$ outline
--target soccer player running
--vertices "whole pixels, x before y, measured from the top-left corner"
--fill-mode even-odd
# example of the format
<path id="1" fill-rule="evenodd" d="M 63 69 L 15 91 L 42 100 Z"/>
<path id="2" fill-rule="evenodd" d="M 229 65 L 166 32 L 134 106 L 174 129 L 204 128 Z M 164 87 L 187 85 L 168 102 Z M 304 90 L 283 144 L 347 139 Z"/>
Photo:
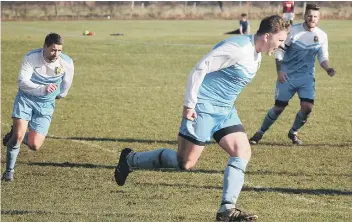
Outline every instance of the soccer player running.
<path id="1" fill-rule="evenodd" d="M 190 170 L 197 162 L 207 142 L 213 137 L 216 141 L 230 156 L 224 175 L 223 194 L 220 208 L 216 216 L 216 221 L 257 220 L 257 215 L 243 212 L 235 207 L 236 202 L 244 182 L 244 174 L 251 155 L 250 145 L 246 133 L 235 108 L 234 103 L 241 91 L 254 77 L 260 65 L 262 52 L 269 53 L 278 48 L 286 40 L 289 23 L 285 23 L 281 16 L 273 15 L 262 20 L 258 32 L 253 35 L 234 36 L 220 42 L 204 57 L 198 63 L 191 72 L 188 81 L 184 98 L 183 117 L 178 136 L 178 148 L 177 152 L 171 149 L 163 148 L 145 152 L 133 152 L 129 147 L 122 150 L 118 164 L 115 170 L 115 179 L 118 185 L 124 185 L 127 177 L 133 168 L 151 169 L 156 168 L 175 168 L 181 170 Z"/>
<path id="2" fill-rule="evenodd" d="M 289 35 L 285 42 L 284 46 L 281 47 L 275 52 L 278 80 L 277 78 L 275 97 L 275 105 L 268 111 L 260 128 L 250 140 L 250 144 L 257 144 L 262 138 L 264 134 L 269 128 L 278 118 L 288 104 L 289 101 L 297 91 L 300 101 L 301 108 L 298 112 L 291 128 L 288 134 L 288 138 L 296 145 L 302 145 L 303 141 L 297 137 L 297 131 L 306 123 L 314 105 L 315 93 L 315 88 L 314 63 L 317 55 L 320 65 L 327 73 L 331 77 L 335 75 L 335 70 L 329 66 L 328 53 L 328 39 L 326 33 L 317 27 L 319 19 L 319 7 L 314 4 L 307 4 L 304 18 L 306 22 L 293 25 Z"/>
<path id="3" fill-rule="evenodd" d="M 27 145 L 30 149 L 35 151 L 39 149 L 43 143 L 47 134 L 55 107 L 55 99 L 59 99 L 66 96 L 71 86 L 74 73 L 74 67 L 72 59 L 68 56 L 62 53 L 63 44 L 63 40 L 59 34 L 51 33 L 46 36 L 43 48 L 36 49 L 29 52 L 24 58 L 19 72 L 18 81 L 19 89 L 14 102 L 12 114 L 13 124 L 9 133 L 4 136 L 3 141 L 3 145 L 7 147 L 6 160 L 6 170 L 2 176 L 2 180 L 11 182 L 14 178 L 14 170 L 15 164 L 20 148 L 22 142 Z M 26 131 L 29 127 L 29 132 Z"/>
<path id="4" fill-rule="evenodd" d="M 251 156 L 251 151 L 247 136 L 237 113 L 234 103 L 241 91 L 254 77 L 259 67 L 261 60 L 261 52 L 271 52 L 279 47 L 286 38 L 289 25 L 278 14 L 266 18 L 261 21 L 259 29 L 256 34 L 236 36 L 227 39 L 219 43 L 204 57 L 198 63 L 191 72 L 186 89 L 184 101 L 183 116 L 178 136 L 178 151 L 162 148 L 146 152 L 133 152 L 129 147 L 121 151 L 119 162 L 115 170 L 115 179 L 118 185 L 124 185 L 127 177 L 133 168 L 151 169 L 156 168 L 174 168 L 182 170 L 189 170 L 196 164 L 207 142 L 213 137 L 218 143 L 230 156 L 227 167 L 225 169 L 222 202 L 216 217 L 217 221 L 242 220 L 256 220 L 258 216 L 238 210 L 235 206 L 238 197 L 243 185 L 245 170 Z"/>

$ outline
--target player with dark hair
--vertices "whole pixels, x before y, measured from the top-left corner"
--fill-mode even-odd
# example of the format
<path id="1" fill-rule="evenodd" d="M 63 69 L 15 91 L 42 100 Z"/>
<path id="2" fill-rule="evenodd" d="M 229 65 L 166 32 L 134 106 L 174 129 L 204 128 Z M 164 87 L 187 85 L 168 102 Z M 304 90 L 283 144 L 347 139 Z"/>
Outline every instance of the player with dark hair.
<path id="1" fill-rule="evenodd" d="M 301 23 L 292 26 L 290 33 L 283 46 L 278 49 L 276 53 L 276 65 L 278 78 L 276 84 L 275 101 L 275 105 L 268 111 L 260 128 L 250 140 L 250 144 L 257 144 L 262 138 L 264 134 L 269 128 L 278 118 L 288 104 L 289 100 L 297 93 L 300 99 L 300 104 L 301 108 L 298 112 L 291 128 L 288 134 L 288 138 L 296 145 L 302 145 L 303 141 L 297 137 L 297 131 L 306 123 L 314 105 L 315 93 L 315 61 L 317 57 L 321 66 L 327 73 L 331 77 L 335 75 L 335 70 L 329 66 L 328 45 L 328 38 L 326 33 L 317 26 L 319 21 L 319 7 L 314 4 L 307 4 L 304 17 L 305 21 Z"/>
<path id="2" fill-rule="evenodd" d="M 31 149 L 36 151 L 40 148 L 44 141 L 49 128 L 52 117 L 55 107 L 55 99 L 59 99 L 66 96 L 71 86 L 74 73 L 74 67 L 72 59 L 68 56 L 62 53 L 63 44 L 63 40 L 59 34 L 51 33 L 46 36 L 44 43 L 43 48 L 36 49 L 29 52 L 24 58 L 19 72 L 18 81 L 19 89 L 14 102 L 12 114 L 13 124 L 11 131 L 4 136 L 3 141 L 3 145 L 7 147 L 6 160 L 6 169 L 1 180 L 10 181 L 14 180 L 14 169 L 16 161 L 20 148 L 22 142 Z M 27 127 L 30 130 L 27 132 Z"/>

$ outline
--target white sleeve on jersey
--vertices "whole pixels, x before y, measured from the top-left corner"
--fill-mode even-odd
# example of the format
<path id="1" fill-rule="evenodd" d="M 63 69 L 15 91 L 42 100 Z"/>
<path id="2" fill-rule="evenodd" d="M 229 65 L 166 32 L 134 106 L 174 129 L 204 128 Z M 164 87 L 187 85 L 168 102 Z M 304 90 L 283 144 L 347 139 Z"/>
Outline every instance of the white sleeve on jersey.
<path id="1" fill-rule="evenodd" d="M 318 56 L 319 63 L 322 63 L 324 61 L 329 60 L 328 47 L 328 39 L 326 35 L 324 36 L 324 40 L 317 54 Z"/>
<path id="2" fill-rule="evenodd" d="M 198 91 L 201 85 L 206 74 L 225 68 L 235 64 L 243 57 L 243 53 L 240 47 L 232 43 L 225 43 L 225 44 L 213 50 L 200 60 L 196 66 L 193 69 L 190 74 L 188 81 L 184 98 L 184 106 L 191 108 L 195 108 L 197 101 L 197 97 Z"/>
<path id="3" fill-rule="evenodd" d="M 68 68 L 67 66 L 67 69 L 60 87 L 60 94 L 57 96 L 60 98 L 64 98 L 67 94 L 72 84 L 74 73 L 74 68 L 73 61 L 71 65 L 70 63 Z"/>
<path id="4" fill-rule="evenodd" d="M 31 81 L 31 79 L 34 69 L 27 55 L 24 58 L 19 72 L 18 81 L 19 88 L 26 93 L 36 96 L 44 96 L 46 93 L 46 87 L 45 85 L 37 84 Z"/>

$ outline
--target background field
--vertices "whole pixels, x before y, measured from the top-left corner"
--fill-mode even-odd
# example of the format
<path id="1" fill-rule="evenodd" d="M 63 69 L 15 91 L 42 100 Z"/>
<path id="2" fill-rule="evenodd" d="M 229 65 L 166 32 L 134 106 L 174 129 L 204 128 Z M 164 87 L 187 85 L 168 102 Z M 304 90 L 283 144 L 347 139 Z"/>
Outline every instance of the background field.
<path id="1" fill-rule="evenodd" d="M 2 22 L 1 89 L 1 137 L 9 130 L 13 100 L 17 91 L 17 75 L 22 58 L 30 50 L 42 46 L 45 35 L 51 31 L 59 32 L 65 39 L 64 51 L 73 58 L 75 65 L 75 76 L 72 88 L 67 98 L 58 101 L 48 138 L 39 152 L 33 152 L 23 145 L 18 160 L 14 183 L 1 183 L 1 221 L 213 221 L 220 202 L 223 173 L 228 157 L 215 143 L 208 145 L 194 172 L 178 172 L 171 170 L 134 170 L 124 187 L 118 187 L 112 178 L 118 155 L 124 147 L 131 147 L 139 152 L 165 146 L 175 149 L 185 86 L 190 71 L 195 63 L 219 41 L 226 37 L 222 33 L 236 29 L 237 22 L 229 21 L 76 21 L 72 22 Z M 306 145 L 299 147 L 292 147 L 287 138 L 287 133 L 299 107 L 299 100 L 295 97 L 281 117 L 266 135 L 261 145 L 253 147 L 253 156 L 247 170 L 245 186 L 238 202 L 238 207 L 258 213 L 261 221 L 349 221 L 352 216 L 352 176 L 351 172 L 352 124 L 352 102 L 351 51 L 352 23 L 348 21 L 322 21 L 321 26 L 329 35 L 330 64 L 337 69 L 337 77 L 331 78 L 317 66 L 317 92 L 316 105 L 311 117 L 301 133 Z M 257 130 L 268 108 L 272 106 L 276 76 L 273 58 L 264 55 L 261 68 L 253 82 L 245 89 L 236 103 L 241 119 L 250 137 Z M 85 30 L 93 31 L 97 34 L 92 37 L 84 37 L 80 34 Z M 257 29 L 259 21 L 252 21 L 252 31 Z M 5 165 L 5 150 L 3 147 L 1 165 Z M 110 33 L 123 32 L 124 36 L 113 37 Z"/>

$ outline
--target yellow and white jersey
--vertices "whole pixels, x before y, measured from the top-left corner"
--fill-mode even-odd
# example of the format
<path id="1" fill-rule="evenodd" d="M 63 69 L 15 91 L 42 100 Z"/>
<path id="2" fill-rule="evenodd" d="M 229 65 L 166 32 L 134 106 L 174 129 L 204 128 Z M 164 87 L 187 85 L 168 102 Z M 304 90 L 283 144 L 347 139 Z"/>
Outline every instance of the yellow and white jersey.
<path id="1" fill-rule="evenodd" d="M 65 97 L 72 83 L 74 72 L 74 67 L 72 59 L 68 56 L 63 53 L 62 52 L 60 56 L 56 61 L 49 63 L 44 60 L 43 53 L 43 49 L 39 48 L 31 51 L 24 57 L 19 73 L 18 80 L 19 90 L 31 98 L 36 100 L 45 101 L 53 100 L 57 97 Z M 58 89 L 51 93 L 46 93 L 46 86 L 51 83 L 59 85 Z"/>

